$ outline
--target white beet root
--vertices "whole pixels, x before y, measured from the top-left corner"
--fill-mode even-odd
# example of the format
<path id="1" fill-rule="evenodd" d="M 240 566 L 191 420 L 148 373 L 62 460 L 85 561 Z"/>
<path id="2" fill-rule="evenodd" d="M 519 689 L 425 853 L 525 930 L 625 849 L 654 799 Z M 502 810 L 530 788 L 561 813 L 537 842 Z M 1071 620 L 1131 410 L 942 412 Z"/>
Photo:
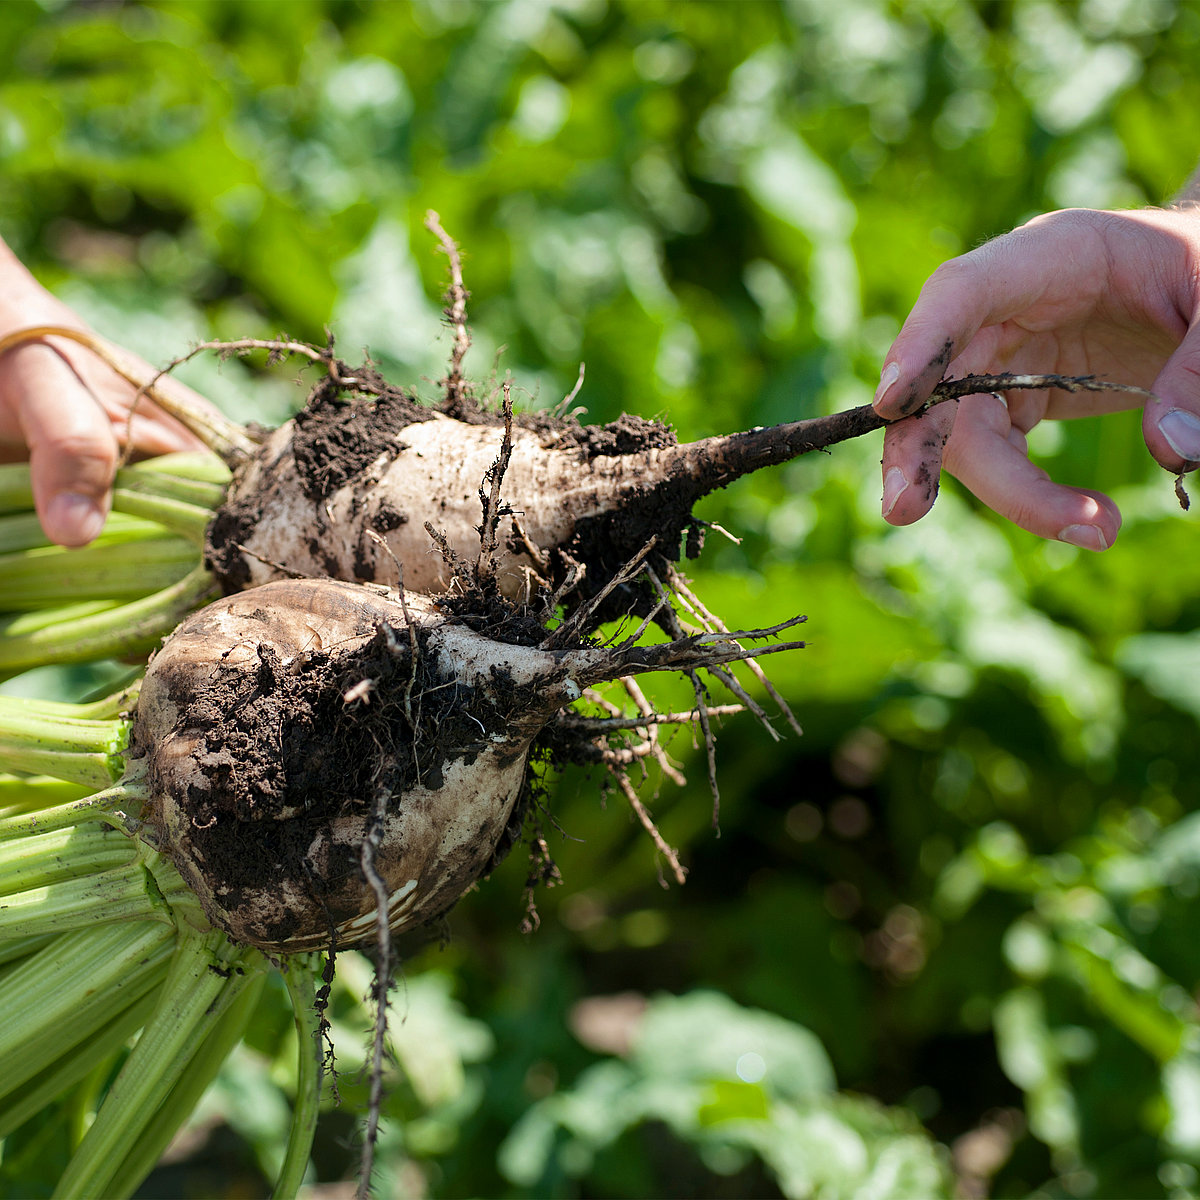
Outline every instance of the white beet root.
<path id="1" fill-rule="evenodd" d="M 149 758 L 150 824 L 214 922 L 240 941 L 287 952 L 328 945 L 335 930 L 339 944 L 353 944 L 374 929 L 375 902 L 359 866 L 359 850 L 378 790 L 398 792 L 387 801 L 377 870 L 389 889 L 389 921 L 396 930 L 425 922 L 446 910 L 488 867 L 506 830 L 522 786 L 530 743 L 551 712 L 579 691 L 551 656 L 492 642 L 461 626 L 449 626 L 423 598 L 410 595 L 406 608 L 420 646 L 422 688 L 456 682 L 465 719 L 441 727 L 444 741 L 420 751 L 404 714 L 404 696 L 412 665 L 408 620 L 396 599 L 344 583 L 295 580 L 219 600 L 183 623 L 150 664 L 139 704 L 136 744 Z M 363 765 L 350 757 L 373 745 L 379 761 Z M 510 704 L 501 708 L 496 673 L 502 675 Z"/>
<path id="2" fill-rule="evenodd" d="M 241 541 L 250 586 L 291 574 L 394 583 L 396 571 L 392 556 L 403 564 L 405 587 L 429 593 L 444 592 L 450 585 L 452 570 L 432 542 L 424 522 L 431 522 L 461 556 L 478 553 L 481 519 L 480 483 L 499 456 L 505 431 L 501 426 L 468 424 L 439 414 L 404 428 L 391 450 L 381 453 L 362 473 L 324 496 L 309 496 L 297 470 L 290 423 L 275 431 L 237 485 L 239 493 L 272 498 L 262 506 L 261 517 Z M 537 433 L 516 427 L 512 432 L 512 456 L 505 471 L 503 494 L 519 510 L 502 519 L 502 554 L 496 580 L 507 595 L 519 595 L 539 569 L 530 548 L 543 554 L 570 541 L 581 518 L 609 513 L 620 504 L 624 493 L 644 488 L 653 477 L 655 450 L 643 457 L 611 456 L 592 460 L 579 448 L 548 449 Z M 367 529 L 380 533 L 387 544 L 386 550 L 368 536 Z M 514 516 L 520 522 L 528 547 L 516 531 Z"/>
<path id="3" fill-rule="evenodd" d="M 667 644 L 543 648 L 532 640 L 552 641 L 536 623 L 507 623 L 503 607 L 493 621 L 506 640 L 472 628 L 421 595 L 326 580 L 278 581 L 219 600 L 186 620 L 152 659 L 142 688 L 134 737 L 135 755 L 145 756 L 151 797 L 145 820 L 154 837 L 199 897 L 210 920 L 238 940 L 280 953 L 354 944 L 371 936 L 380 907 L 375 882 L 387 893 L 387 922 L 395 932 L 437 919 L 507 850 L 519 832 L 528 759 L 536 738 L 553 716 L 597 682 L 644 671 L 686 669 L 744 658 L 750 653 L 729 636 L 687 638 Z M 362 853 L 365 842 L 373 846 L 369 867 Z"/>
<path id="4" fill-rule="evenodd" d="M 318 389 L 304 413 L 268 435 L 261 448 L 238 466 L 225 503 L 208 529 L 207 559 L 229 591 L 296 575 L 394 584 L 402 571 L 404 586 L 434 594 L 451 587 L 454 557 L 473 560 L 478 554 L 490 504 L 495 543 L 490 570 L 502 593 L 516 600 L 559 586 L 581 565 L 569 605 L 582 603 L 655 538 L 655 562 L 673 561 L 698 549 L 700 524 L 691 511 L 698 498 L 761 466 L 784 461 L 821 445 L 809 421 L 679 445 L 666 426 L 628 416 L 606 427 L 584 427 L 569 419 L 530 417 L 505 421 L 461 398 L 457 407 L 468 419 L 425 407 L 392 389 L 373 401 L 341 401 Z"/>

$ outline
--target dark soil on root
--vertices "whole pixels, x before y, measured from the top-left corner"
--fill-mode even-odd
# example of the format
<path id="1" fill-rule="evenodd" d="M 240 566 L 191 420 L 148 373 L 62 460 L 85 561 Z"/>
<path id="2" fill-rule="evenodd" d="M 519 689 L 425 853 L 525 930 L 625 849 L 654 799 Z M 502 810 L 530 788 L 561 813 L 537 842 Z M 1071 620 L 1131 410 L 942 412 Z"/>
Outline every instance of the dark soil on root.
<path id="1" fill-rule="evenodd" d="M 703 543 L 703 525 L 692 516 L 691 510 L 699 491 L 690 476 L 674 480 L 667 480 L 643 491 L 615 510 L 579 521 L 574 535 L 565 548 L 572 557 L 588 563 L 589 570 L 605 579 L 611 578 L 626 562 L 652 538 L 656 538 L 654 558 L 676 561 L 682 556 L 695 557 Z"/>
<path id="2" fill-rule="evenodd" d="M 580 425 L 575 422 L 559 422 L 554 425 L 554 444 L 560 448 L 584 448 L 589 458 L 643 453 L 652 449 L 660 449 L 676 445 L 677 438 L 673 430 L 660 422 L 646 419 L 632 414 L 624 414 L 616 420 L 603 426 Z"/>
<path id="3" fill-rule="evenodd" d="M 429 671 L 418 630 L 418 668 L 414 679 L 407 630 L 381 626 L 369 644 L 348 657 L 315 650 L 286 665 L 271 646 L 260 645 L 254 669 L 233 666 L 213 672 L 201 686 L 190 676 L 171 689 L 171 701 L 183 711 L 178 727 L 202 738 L 186 802 L 193 822 L 190 837 L 223 909 L 234 913 L 251 897 L 286 880 L 296 881 L 314 902 L 309 913 L 291 913 L 261 932 L 261 941 L 281 944 L 359 914 L 363 883 L 357 842 L 341 849 L 340 858 L 316 875 L 309 853 L 328 823 L 336 819 L 360 820 L 365 834 L 374 800 L 384 791 L 402 804 L 404 791 L 415 785 L 439 790 L 446 766 L 459 759 L 471 764 L 492 736 L 508 732 L 514 707 L 528 700 L 497 677 L 489 697 Z M 488 870 L 511 848 L 519 834 L 523 811 L 515 811 Z M 162 788 L 151 755 L 151 786 L 157 794 Z"/>
<path id="4" fill-rule="evenodd" d="M 239 499 L 227 499 L 217 511 L 208 525 L 205 536 L 205 564 L 216 576 L 227 594 L 243 590 L 251 584 L 249 565 L 239 547 L 244 544 L 260 519 L 262 510 L 262 498 L 256 498 L 255 502 L 249 504 Z"/>
<path id="5" fill-rule="evenodd" d="M 344 397 L 329 379 L 312 391 L 306 406 L 294 419 L 292 446 L 304 494 L 316 504 L 361 474 L 382 455 L 397 453 L 402 431 L 410 425 L 432 419 L 433 412 L 399 389 L 391 389 L 371 402 L 357 401 Z"/>
<path id="6" fill-rule="evenodd" d="M 547 628 L 530 608 L 513 604 L 498 593 L 494 587 L 484 588 L 476 585 L 459 592 L 451 592 L 439 597 L 439 607 L 454 617 L 456 621 L 477 632 L 511 645 L 539 646 L 547 637 Z"/>
<path id="7" fill-rule="evenodd" d="M 430 419 L 437 412 L 471 426 L 502 427 L 505 420 L 502 410 L 482 405 L 468 397 L 427 407 L 412 396 L 388 385 L 386 393 L 367 399 L 350 397 L 327 381 L 312 392 L 304 410 L 296 416 L 293 449 L 308 499 L 319 502 L 358 476 L 382 456 L 396 453 L 405 426 Z M 627 413 L 602 426 L 582 425 L 573 417 L 558 417 L 539 411 L 515 411 L 512 415 L 513 426 L 537 433 L 547 448 L 582 449 L 589 458 L 640 453 L 677 444 L 676 433 L 663 423 Z"/>

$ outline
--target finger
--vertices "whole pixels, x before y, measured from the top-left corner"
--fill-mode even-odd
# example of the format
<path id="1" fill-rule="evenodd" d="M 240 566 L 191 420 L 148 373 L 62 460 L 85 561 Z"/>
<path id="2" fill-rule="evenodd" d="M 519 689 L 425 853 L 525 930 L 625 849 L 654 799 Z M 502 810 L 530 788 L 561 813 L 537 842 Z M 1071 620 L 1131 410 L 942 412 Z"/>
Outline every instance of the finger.
<path id="1" fill-rule="evenodd" d="M 927 399 L 961 349 L 995 316 L 996 304 L 992 286 L 988 286 L 985 247 L 941 265 L 928 280 L 887 355 L 873 403 L 880 416 L 892 420 L 915 412 Z M 1006 311 L 1016 301 L 1003 302 Z"/>
<path id="2" fill-rule="evenodd" d="M 7 329 L 39 325 L 58 325 L 86 331 L 78 316 L 54 296 L 44 290 L 0 238 L 0 269 L 6 285 L 0 293 L 0 323 Z M 120 438 L 125 436 L 124 422 L 134 398 L 134 389 L 84 346 L 66 339 L 47 338 L 46 344 L 54 347 L 103 406 Z M 200 448 L 206 443 L 144 397 L 137 400 L 135 421 L 129 438 L 137 452 L 148 454 Z M 218 412 L 212 404 L 169 376 L 162 376 L 155 384 L 156 389 L 193 411 Z M 16 413 L 16 398 L 11 395 L 6 399 L 0 395 L 0 441 L 12 440 L 11 416 Z M 157 373 L 139 358 L 114 346 L 110 346 L 139 379 L 154 379 Z M 0 372 L 0 392 L 5 391 L 3 377 L 9 373 L 7 368 Z"/>
<path id="3" fill-rule="evenodd" d="M 130 423 L 126 416 L 114 420 L 119 442 L 123 447 L 127 441 L 131 449 L 130 458 L 137 459 L 181 451 L 192 451 L 206 449 L 205 443 L 173 419 L 154 410 L 145 414 L 138 410 Z"/>
<path id="4" fill-rule="evenodd" d="M 1165 468 L 1175 474 L 1193 470 L 1200 466 L 1200 320 L 1190 329 L 1157 378 L 1152 389 L 1158 400 L 1147 402 L 1143 414 L 1143 432 L 1148 448 L 1155 459 Z"/>
<path id="5" fill-rule="evenodd" d="M 83 546 L 95 538 L 102 528 L 111 502 L 110 489 L 115 472 L 118 450 L 108 417 L 54 350 L 43 346 L 28 346 L 17 353 L 5 382 L 6 399 L 15 407 L 18 424 L 28 449 L 34 504 L 47 537 L 64 546 Z"/>
<path id="6" fill-rule="evenodd" d="M 145 394 L 137 394 L 136 389 L 93 354 L 89 348 L 72 342 L 50 338 L 49 342 L 74 369 L 80 380 L 85 383 L 107 412 L 119 442 L 123 446 L 127 439 L 137 456 L 141 456 L 204 448 L 205 443 Z M 183 406 L 194 411 L 217 411 L 211 403 L 187 386 L 168 375 L 158 376 L 156 370 L 141 359 L 125 351 L 121 351 L 125 367 L 137 378 L 154 381 L 154 388 Z M 133 410 L 132 422 L 129 417 L 131 405 Z"/>
<path id="7" fill-rule="evenodd" d="M 929 511 L 937 496 L 944 447 L 954 425 L 958 406 L 951 402 L 935 407 L 923 414 L 898 421 L 885 429 L 882 464 L 883 474 L 882 516 L 891 524 L 901 526 L 913 523 Z"/>
<path id="8" fill-rule="evenodd" d="M 1122 520 L 1116 504 L 1103 493 L 1058 484 L 1028 458 L 1024 434 L 1012 427 L 1003 401 L 996 396 L 974 396 L 963 399 L 944 458 L 944 465 L 983 503 L 1022 528 L 1049 540 L 1058 540 L 1090 550 L 1105 550 L 1115 542 Z"/>
<path id="9" fill-rule="evenodd" d="M 1061 274 L 1047 267 L 1063 245 L 1082 258 L 1077 269 L 1091 280 L 1094 264 L 1094 242 L 1075 214 L 1064 212 L 1041 217 L 941 265 L 928 280 L 886 357 L 873 404 L 881 417 L 893 419 L 913 413 L 924 403 L 953 360 L 970 344 L 973 357 L 987 365 L 1003 351 L 1003 325 L 1045 301 L 1060 283 Z M 1083 295 L 1071 296 L 1067 306 L 1072 309 L 1088 302 Z M 1058 320 L 1065 314 L 1060 301 L 1055 303 Z"/>
<path id="10" fill-rule="evenodd" d="M 911 417 L 901 419 L 885 430 L 883 462 L 884 491 L 882 509 L 885 519 L 896 526 L 910 524 L 925 515 L 933 505 L 938 491 L 945 447 L 954 427 L 962 400 L 955 403 L 945 403 Z M 989 351 L 980 345 L 977 339 L 963 355 L 950 362 L 947 370 L 957 377 L 982 368 L 981 356 Z"/>

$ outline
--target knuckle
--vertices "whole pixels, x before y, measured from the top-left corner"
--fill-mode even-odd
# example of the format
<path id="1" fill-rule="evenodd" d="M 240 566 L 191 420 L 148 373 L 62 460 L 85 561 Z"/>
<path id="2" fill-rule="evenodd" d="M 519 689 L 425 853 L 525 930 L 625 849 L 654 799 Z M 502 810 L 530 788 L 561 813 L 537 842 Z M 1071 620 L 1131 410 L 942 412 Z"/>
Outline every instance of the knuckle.
<path id="1" fill-rule="evenodd" d="M 976 271 L 986 246 L 962 255 L 943 261 L 931 274 L 927 286 L 934 290 L 956 284 L 969 277 Z"/>
<path id="2" fill-rule="evenodd" d="M 117 458 L 117 446 L 114 438 L 81 431 L 49 432 L 30 445 L 31 454 L 56 462 L 63 473 L 68 472 L 82 482 L 97 483 L 107 486 L 115 469 Z"/>

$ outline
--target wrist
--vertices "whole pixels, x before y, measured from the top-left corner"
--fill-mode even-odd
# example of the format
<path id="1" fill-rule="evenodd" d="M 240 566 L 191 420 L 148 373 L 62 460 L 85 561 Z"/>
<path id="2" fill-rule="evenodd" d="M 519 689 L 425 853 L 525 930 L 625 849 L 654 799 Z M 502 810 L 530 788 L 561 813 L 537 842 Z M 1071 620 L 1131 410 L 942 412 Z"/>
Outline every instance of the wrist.
<path id="1" fill-rule="evenodd" d="M 44 288 L 4 243 L 0 240 L 0 334 L 23 327 L 42 324 L 54 324 L 80 327 L 80 322 L 60 301 Z"/>

